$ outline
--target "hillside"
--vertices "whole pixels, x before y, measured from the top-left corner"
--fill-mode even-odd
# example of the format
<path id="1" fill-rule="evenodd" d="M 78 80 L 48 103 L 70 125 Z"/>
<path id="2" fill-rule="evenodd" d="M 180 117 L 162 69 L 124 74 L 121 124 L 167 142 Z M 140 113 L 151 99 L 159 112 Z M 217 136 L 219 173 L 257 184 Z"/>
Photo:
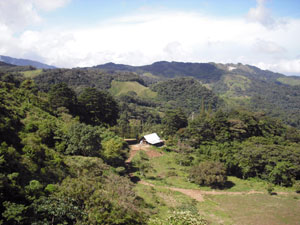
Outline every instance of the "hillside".
<path id="1" fill-rule="evenodd" d="M 296 127 L 300 127 L 300 107 L 298 103 L 300 101 L 299 77 L 288 77 L 282 74 L 276 73 L 266 70 L 262 70 L 254 66 L 239 64 L 199 63 L 163 62 L 157 62 L 150 65 L 142 66 L 132 66 L 116 64 L 111 63 L 97 66 L 95 67 L 110 71 L 129 71 L 140 75 L 141 78 L 148 82 L 145 74 L 153 78 L 150 83 L 155 87 L 157 82 L 177 77 L 192 77 L 200 81 L 206 87 L 210 89 L 226 102 L 227 108 L 242 107 L 252 110 L 258 111 L 262 111 L 274 117 L 281 119 L 288 124 Z"/>
<path id="2" fill-rule="evenodd" d="M 158 94 L 154 92 L 147 87 L 146 87 L 135 81 L 126 81 L 128 82 L 117 81 L 113 80 L 111 84 L 111 88 L 108 90 L 115 96 L 119 96 L 123 94 L 126 94 L 130 92 L 134 92 L 136 93 L 138 97 L 145 98 L 155 98 L 157 95 Z"/>

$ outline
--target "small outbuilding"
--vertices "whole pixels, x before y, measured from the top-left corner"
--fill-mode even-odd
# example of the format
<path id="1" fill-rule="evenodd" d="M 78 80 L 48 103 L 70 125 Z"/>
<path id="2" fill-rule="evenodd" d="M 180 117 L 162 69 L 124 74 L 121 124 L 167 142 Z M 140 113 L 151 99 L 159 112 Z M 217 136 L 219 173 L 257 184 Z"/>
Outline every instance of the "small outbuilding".
<path id="1" fill-rule="evenodd" d="M 157 146 L 160 146 L 164 144 L 163 140 L 161 140 L 159 136 L 158 137 L 157 133 L 151 133 L 153 134 L 149 134 L 144 136 L 143 137 L 140 141 L 140 145 L 141 144 L 145 143 Z"/>

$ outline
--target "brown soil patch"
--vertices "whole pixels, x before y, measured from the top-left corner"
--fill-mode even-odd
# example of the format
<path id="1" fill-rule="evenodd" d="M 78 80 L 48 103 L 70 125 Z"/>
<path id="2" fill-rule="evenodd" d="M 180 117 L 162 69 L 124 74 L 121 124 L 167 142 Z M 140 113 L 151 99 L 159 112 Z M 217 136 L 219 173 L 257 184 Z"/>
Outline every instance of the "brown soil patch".
<path id="1" fill-rule="evenodd" d="M 156 157 L 160 157 L 162 154 L 153 149 L 151 145 L 143 144 L 136 144 L 134 145 L 129 145 L 130 148 L 129 157 L 126 161 L 126 163 L 130 163 L 132 159 L 138 151 L 145 151 L 145 152 L 148 156 L 150 158 Z"/>

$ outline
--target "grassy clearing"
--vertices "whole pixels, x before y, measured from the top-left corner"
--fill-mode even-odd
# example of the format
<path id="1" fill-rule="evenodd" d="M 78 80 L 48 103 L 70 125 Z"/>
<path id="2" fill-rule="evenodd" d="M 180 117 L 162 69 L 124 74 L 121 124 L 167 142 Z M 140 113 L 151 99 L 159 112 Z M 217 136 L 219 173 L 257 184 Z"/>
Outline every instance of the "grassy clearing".
<path id="1" fill-rule="evenodd" d="M 258 194 L 254 195 L 230 196 L 223 195 L 217 196 L 206 196 L 205 201 L 198 204 L 199 209 L 201 214 L 205 216 L 214 224 L 218 224 L 222 221 L 222 224 L 247 224 L 251 225 L 268 224 L 299 224 L 300 220 L 300 213 L 299 215 L 300 207 L 299 200 L 295 199 L 293 195 L 283 196 L 272 196 L 265 194 Z"/>
<path id="2" fill-rule="evenodd" d="M 42 71 L 42 69 L 38 69 L 34 70 L 20 72 L 24 75 L 25 78 L 30 78 L 32 79 L 38 76 Z"/>
<path id="3" fill-rule="evenodd" d="M 251 80 L 250 81 L 247 77 L 239 75 L 228 75 L 230 76 L 225 76 L 224 83 L 226 83 L 226 84 L 231 91 L 244 91 L 249 88 L 250 88 Z"/>
<path id="4" fill-rule="evenodd" d="M 110 91 L 113 95 L 118 96 L 122 94 L 125 94 L 131 91 L 134 91 L 139 97 L 150 98 L 155 98 L 157 95 L 157 93 L 142 85 L 137 82 L 128 81 L 126 82 L 116 81 L 112 81 Z"/>
<path id="5" fill-rule="evenodd" d="M 176 161 L 177 158 L 181 157 L 179 153 L 173 152 L 165 152 L 158 148 L 152 148 L 162 154 L 162 156 L 149 159 L 154 170 L 148 173 L 144 180 L 152 184 L 160 186 L 165 186 L 181 188 L 190 189 L 197 189 L 206 191 L 210 191 L 215 190 L 209 187 L 200 187 L 199 185 L 189 182 L 188 178 L 188 174 L 191 167 L 189 166 L 183 166 L 179 165 Z M 231 185 L 224 191 L 233 192 L 238 192 L 259 191 L 267 193 L 266 189 L 268 184 L 268 182 L 258 179 L 251 178 L 246 180 L 241 179 L 233 176 L 228 176 L 228 180 Z M 274 192 L 293 192 L 293 189 L 279 186 L 275 186 Z M 138 176 L 137 172 L 135 175 Z"/>
<path id="6" fill-rule="evenodd" d="M 187 196 L 179 192 L 169 190 L 165 188 L 157 186 L 156 187 L 152 187 L 140 184 L 137 184 L 136 187 L 137 194 L 144 199 L 146 203 L 153 211 L 153 217 L 166 218 L 170 211 L 174 210 L 178 209 L 177 210 L 189 208 L 196 209 L 197 211 L 197 202 L 196 202 Z"/>
<path id="7" fill-rule="evenodd" d="M 287 84 L 293 86 L 300 85 L 300 78 L 290 77 L 281 77 L 277 79 L 278 81 L 284 84 Z"/>
<path id="8" fill-rule="evenodd" d="M 156 76 L 149 72 L 141 74 L 146 77 L 158 79 L 161 77 L 157 76 Z"/>
<path id="9" fill-rule="evenodd" d="M 223 195 L 213 195 L 203 193 L 204 201 L 198 202 L 179 192 L 170 190 L 166 187 L 175 187 L 189 189 L 196 189 L 204 191 L 214 191 L 208 187 L 200 187 L 197 185 L 189 182 L 187 178 L 189 167 L 181 166 L 176 163 L 176 158 L 180 157 L 179 153 L 171 152 L 163 152 L 161 149 L 155 148 L 154 149 L 163 153 L 162 157 L 156 157 L 149 160 L 155 171 L 149 172 L 145 178 L 140 178 L 154 185 L 154 187 L 148 186 L 141 184 L 137 184 L 136 189 L 139 196 L 145 199 L 146 203 L 150 205 L 153 209 L 153 216 L 158 216 L 163 219 L 167 216 L 169 211 L 184 209 L 195 209 L 206 219 L 212 224 L 251 224 L 255 225 L 264 224 L 300 224 L 300 195 L 295 193 L 292 188 L 288 188 L 275 186 L 274 193 L 278 192 L 279 194 L 269 195 L 266 190 L 268 183 L 258 179 L 243 180 L 229 175 L 228 179 L 233 185 L 224 191 L 229 192 L 247 192 L 254 191 L 263 192 L 249 195 L 245 193 L 237 195 L 221 194 Z M 222 190 L 214 190 L 218 192 L 222 192 Z"/>

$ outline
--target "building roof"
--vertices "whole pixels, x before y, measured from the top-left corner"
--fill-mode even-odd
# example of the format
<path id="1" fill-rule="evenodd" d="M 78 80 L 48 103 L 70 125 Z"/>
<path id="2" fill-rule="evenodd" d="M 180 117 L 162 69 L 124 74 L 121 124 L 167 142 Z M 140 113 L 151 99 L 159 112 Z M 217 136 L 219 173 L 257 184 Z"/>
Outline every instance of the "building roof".
<path id="1" fill-rule="evenodd" d="M 157 144 L 163 142 L 160 138 L 156 133 L 152 133 L 152 134 L 145 135 L 144 137 L 147 142 L 151 144 Z"/>

